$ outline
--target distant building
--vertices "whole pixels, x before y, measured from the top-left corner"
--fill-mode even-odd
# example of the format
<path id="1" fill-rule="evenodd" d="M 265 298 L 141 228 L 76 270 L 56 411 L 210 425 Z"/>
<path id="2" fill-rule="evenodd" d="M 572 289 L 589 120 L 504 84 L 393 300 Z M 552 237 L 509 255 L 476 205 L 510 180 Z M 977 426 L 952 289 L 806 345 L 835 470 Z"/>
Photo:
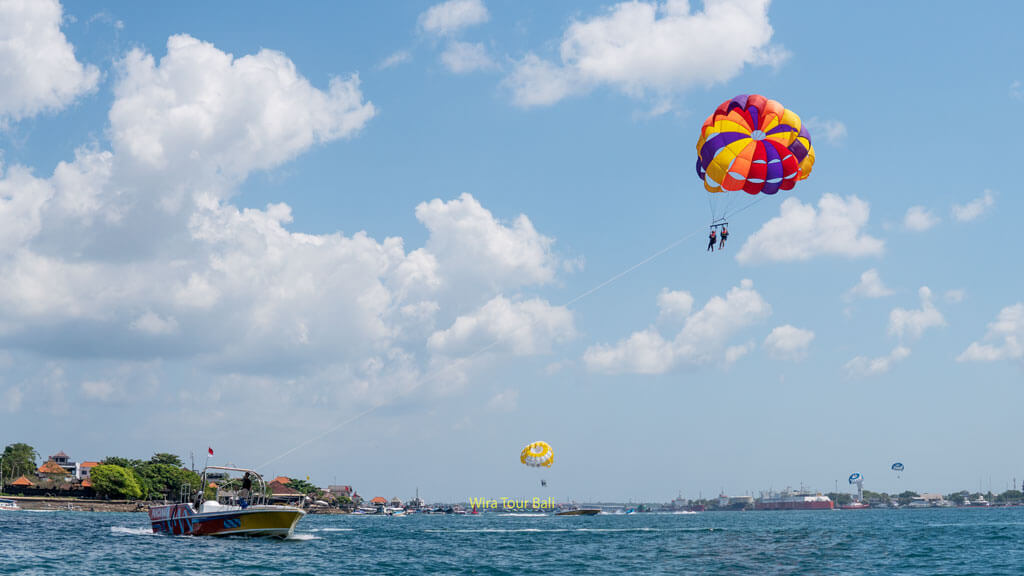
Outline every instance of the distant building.
<path id="1" fill-rule="evenodd" d="M 23 475 L 11 483 L 12 486 L 25 487 L 30 487 L 35 485 L 25 476 Z"/>
<path id="2" fill-rule="evenodd" d="M 393 508 L 401 508 L 402 506 L 402 501 L 397 497 L 393 497 L 390 502 L 389 505 Z"/>
<path id="3" fill-rule="evenodd" d="M 345 496 L 351 498 L 354 492 L 352 486 L 348 485 L 329 485 L 327 491 L 331 494 L 337 497 Z"/>
<path id="4" fill-rule="evenodd" d="M 78 479 L 78 464 L 70 458 L 67 454 L 62 451 L 60 451 L 56 454 L 49 456 L 48 461 L 54 463 L 65 471 L 67 475 Z M 52 475 L 52 472 L 47 473 Z"/>
<path id="5" fill-rule="evenodd" d="M 49 477 L 62 477 L 73 476 L 73 472 L 69 473 L 68 471 L 55 461 L 49 460 L 37 468 L 37 473 L 42 476 Z"/>
<path id="6" fill-rule="evenodd" d="M 290 503 L 303 500 L 304 496 L 302 493 L 282 483 L 276 479 L 267 485 L 267 486 L 271 493 L 271 501 L 288 502 Z"/>
<path id="7" fill-rule="evenodd" d="M 92 469 L 100 464 L 99 462 L 91 461 L 86 461 L 79 464 L 78 468 L 78 472 L 76 477 L 81 480 L 87 480 L 91 478 L 91 473 Z"/>

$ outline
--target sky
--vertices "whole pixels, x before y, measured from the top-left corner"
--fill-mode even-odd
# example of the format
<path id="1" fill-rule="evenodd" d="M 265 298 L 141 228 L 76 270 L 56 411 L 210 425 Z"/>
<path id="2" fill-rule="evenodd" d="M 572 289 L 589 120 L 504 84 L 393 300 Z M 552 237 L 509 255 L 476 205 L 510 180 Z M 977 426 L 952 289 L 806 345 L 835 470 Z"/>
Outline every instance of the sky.
<path id="1" fill-rule="evenodd" d="M 655 501 L 798 487 L 832 492 L 858 471 L 874 491 L 1005 490 L 1024 479 L 1017 424 L 1024 394 L 1024 285 L 1014 216 L 1024 208 L 1011 173 L 1022 151 L 1024 80 L 1016 39 L 1024 5 L 944 2 L 772 3 L 761 0 L 586 2 L 305 3 L 287 7 L 271 2 L 69 2 L 0 0 L 0 443 L 28 442 L 44 457 L 62 450 L 78 461 L 169 452 L 202 462 L 239 465 L 325 484 L 352 484 L 363 496 L 424 496 L 428 501 L 535 496 L 582 500 Z M 726 249 L 708 254 L 709 195 L 693 169 L 701 123 L 723 101 L 752 92 L 777 100 L 802 118 L 817 151 L 813 172 L 794 189 L 769 197 L 736 195 Z M 554 446 L 555 465 L 542 473 L 519 464 L 519 450 L 536 439 Z"/>

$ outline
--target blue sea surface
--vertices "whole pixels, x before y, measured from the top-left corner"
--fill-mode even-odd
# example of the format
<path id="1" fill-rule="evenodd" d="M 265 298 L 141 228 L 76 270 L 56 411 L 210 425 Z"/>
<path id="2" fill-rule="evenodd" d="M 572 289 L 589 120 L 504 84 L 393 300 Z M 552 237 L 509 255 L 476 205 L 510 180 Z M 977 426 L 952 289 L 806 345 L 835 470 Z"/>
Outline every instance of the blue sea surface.
<path id="1" fill-rule="evenodd" d="M 407 517 L 344 516 L 305 516 L 290 540 L 167 536 L 152 534 L 145 514 L 68 512 L 0 512 L 0 572 L 7 574 L 193 574 L 197 575 L 440 574 L 787 574 L 1024 575 L 1024 508 L 980 509 L 746 512 L 711 512 L 688 515 L 656 514 L 602 515 L 591 517 L 515 516 L 490 513 L 477 516 L 415 515 Z"/>

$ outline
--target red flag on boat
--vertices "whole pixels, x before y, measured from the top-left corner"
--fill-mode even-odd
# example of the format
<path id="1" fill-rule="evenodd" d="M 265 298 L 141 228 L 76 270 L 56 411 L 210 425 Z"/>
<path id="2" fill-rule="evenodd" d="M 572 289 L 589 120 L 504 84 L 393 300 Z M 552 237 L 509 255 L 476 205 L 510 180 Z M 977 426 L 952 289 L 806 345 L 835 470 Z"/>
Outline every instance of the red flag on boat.
<path id="1" fill-rule="evenodd" d="M 213 451 L 212 447 L 208 447 L 208 452 L 209 456 L 213 456 L 214 455 L 214 451 Z"/>

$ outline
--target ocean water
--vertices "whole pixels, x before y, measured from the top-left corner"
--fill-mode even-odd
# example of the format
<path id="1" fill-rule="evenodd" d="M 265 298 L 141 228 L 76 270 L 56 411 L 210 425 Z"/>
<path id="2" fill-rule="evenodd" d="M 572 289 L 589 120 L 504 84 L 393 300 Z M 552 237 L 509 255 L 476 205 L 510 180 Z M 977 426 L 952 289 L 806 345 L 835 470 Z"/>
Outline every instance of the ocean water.
<path id="1" fill-rule="evenodd" d="M 343 516 L 305 516 L 291 540 L 165 536 L 152 534 L 145 514 L 64 512 L 0 512 L 0 572 L 7 574 L 193 574 L 197 575 L 332 574 L 787 574 L 1024 575 L 1024 508 L 982 509 L 869 510 L 859 511 L 711 512 L 692 515 L 642 514 L 583 517 L 520 516 L 489 514 L 474 516 L 415 515 L 408 517 Z"/>

